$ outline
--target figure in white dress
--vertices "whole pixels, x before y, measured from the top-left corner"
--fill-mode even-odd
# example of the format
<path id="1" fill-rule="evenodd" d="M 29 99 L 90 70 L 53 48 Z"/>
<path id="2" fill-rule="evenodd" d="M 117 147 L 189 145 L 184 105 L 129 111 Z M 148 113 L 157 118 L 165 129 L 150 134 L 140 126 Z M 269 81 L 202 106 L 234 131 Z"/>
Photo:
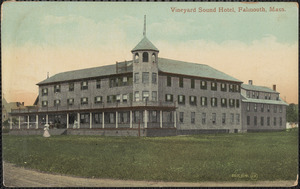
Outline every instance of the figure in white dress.
<path id="1" fill-rule="evenodd" d="M 45 125 L 43 137 L 50 137 L 49 129 L 49 125 L 47 122 Z"/>
<path id="2" fill-rule="evenodd" d="M 78 124 L 76 119 L 74 122 L 73 129 L 74 129 L 78 128 Z"/>

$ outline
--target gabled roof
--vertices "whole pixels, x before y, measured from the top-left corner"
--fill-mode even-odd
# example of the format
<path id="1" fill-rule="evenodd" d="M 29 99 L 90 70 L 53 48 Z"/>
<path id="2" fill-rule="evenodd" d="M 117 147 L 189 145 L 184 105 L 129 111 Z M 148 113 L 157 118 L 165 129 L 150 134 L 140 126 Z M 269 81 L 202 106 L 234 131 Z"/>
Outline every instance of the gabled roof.
<path id="1" fill-rule="evenodd" d="M 256 91 L 265 92 L 274 93 L 278 93 L 279 95 L 279 92 L 273 90 L 267 87 L 263 86 L 250 85 L 246 84 L 242 84 L 241 87 L 242 88 L 246 90 Z"/>
<path id="2" fill-rule="evenodd" d="M 200 77 L 214 79 L 230 81 L 238 82 L 242 83 L 243 82 L 239 80 L 224 73 L 204 64 L 192 63 L 181 61 L 168 59 L 162 58 L 158 58 L 158 67 L 160 71 L 169 73 L 185 75 Z"/>
<path id="3" fill-rule="evenodd" d="M 146 36 L 135 46 L 137 47 L 133 48 L 131 52 L 139 50 L 153 50 L 158 52 L 159 50 L 148 40 Z"/>
<path id="4" fill-rule="evenodd" d="M 263 104 L 269 104 L 284 105 L 289 105 L 280 98 L 278 99 L 280 100 L 273 100 L 263 99 L 249 98 L 245 97 L 247 96 L 242 95 L 242 102 L 256 103 Z"/>

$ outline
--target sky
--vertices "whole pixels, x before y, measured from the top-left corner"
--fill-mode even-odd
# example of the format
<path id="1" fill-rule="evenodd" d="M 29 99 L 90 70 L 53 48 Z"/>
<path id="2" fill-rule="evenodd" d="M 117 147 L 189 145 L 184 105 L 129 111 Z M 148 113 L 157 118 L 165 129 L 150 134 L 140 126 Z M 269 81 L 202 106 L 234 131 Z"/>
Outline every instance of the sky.
<path id="1" fill-rule="evenodd" d="M 272 84 L 276 84 L 281 97 L 289 103 L 298 103 L 298 3 L 275 2 L 269 3 L 250 3 L 228 2 L 224 3 L 200 2 L 171 3 L 167 2 L 137 2 L 133 3 L 117 2 L 5 2 L 2 6 L 1 24 L 2 72 L 2 94 L 8 102 L 16 101 L 25 102 L 25 105 L 32 105 L 38 94 L 38 88 L 36 84 L 47 78 L 47 72 L 52 76 L 61 72 L 112 64 L 117 61 L 132 60 L 131 51 L 143 37 L 144 15 L 147 15 L 146 30 L 147 37 L 159 50 L 159 57 L 198 63 L 208 65 L 240 80 L 247 84 L 249 80 L 253 80 L 253 84 L 272 88 Z M 246 8 L 254 10 L 267 10 L 264 12 L 238 12 Z M 278 8 L 279 12 L 270 11 L 270 7 Z M 236 11 L 234 12 L 220 12 L 220 9 Z M 188 9 L 195 12 L 184 12 L 184 9 Z M 206 12 L 215 8 L 217 12 Z M 205 12 L 199 10 L 208 10 Z"/>

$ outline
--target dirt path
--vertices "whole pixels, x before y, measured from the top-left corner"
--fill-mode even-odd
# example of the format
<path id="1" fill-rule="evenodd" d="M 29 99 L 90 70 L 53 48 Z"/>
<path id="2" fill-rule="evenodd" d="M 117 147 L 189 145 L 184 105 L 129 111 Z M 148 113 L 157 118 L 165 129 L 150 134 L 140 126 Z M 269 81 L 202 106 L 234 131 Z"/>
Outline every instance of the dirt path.
<path id="1" fill-rule="evenodd" d="M 281 187 L 291 186 L 295 185 L 295 181 L 274 181 L 276 182 L 269 181 L 247 182 L 204 182 L 198 183 L 176 182 L 166 182 L 144 181 L 117 180 L 109 179 L 94 179 L 82 178 L 43 173 L 19 167 L 14 166 L 13 164 L 4 162 L 3 165 L 4 175 L 4 186 L 11 187 L 170 187 L 174 186 L 179 187 L 187 186 L 185 187 L 214 186 L 277 186 L 283 186 Z"/>

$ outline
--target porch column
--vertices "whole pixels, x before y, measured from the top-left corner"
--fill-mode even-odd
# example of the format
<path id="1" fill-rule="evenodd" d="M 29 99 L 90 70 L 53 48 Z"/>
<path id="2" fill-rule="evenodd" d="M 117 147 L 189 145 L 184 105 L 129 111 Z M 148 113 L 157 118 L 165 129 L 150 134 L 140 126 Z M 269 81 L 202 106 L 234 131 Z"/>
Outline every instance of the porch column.
<path id="1" fill-rule="evenodd" d="M 162 115 L 162 110 L 160 110 L 160 128 L 162 128 L 162 117 L 163 113 Z"/>
<path id="2" fill-rule="evenodd" d="M 78 126 L 78 130 L 80 127 L 80 113 L 77 113 L 77 118 Z"/>
<path id="3" fill-rule="evenodd" d="M 118 112 L 116 110 L 116 128 L 118 128 Z"/>
<path id="4" fill-rule="evenodd" d="M 48 114 L 46 114 L 46 124 L 48 124 Z"/>
<path id="5" fill-rule="evenodd" d="M 69 127 L 69 113 L 67 113 L 67 130 Z"/>
<path id="6" fill-rule="evenodd" d="M 104 130 L 104 112 L 102 112 L 102 127 Z"/>
<path id="7" fill-rule="evenodd" d="M 145 110 L 144 117 L 145 115 L 144 120 L 144 128 L 147 128 L 147 121 L 148 123 L 147 117 L 148 119 L 147 114 L 147 110 Z"/>
<path id="8" fill-rule="evenodd" d="M 36 129 L 38 129 L 38 115 L 36 115 Z"/>
<path id="9" fill-rule="evenodd" d="M 132 113 L 132 109 L 130 112 L 130 128 L 132 128 L 132 117 L 133 119 Z"/>
<path id="10" fill-rule="evenodd" d="M 90 129 L 92 129 L 92 113 L 90 111 Z"/>
<path id="11" fill-rule="evenodd" d="M 18 126 L 19 124 L 19 130 L 20 128 L 21 123 L 20 125 L 20 119 L 21 119 L 19 115 Z"/>
<path id="12" fill-rule="evenodd" d="M 29 114 L 27 117 L 27 129 L 29 129 Z"/>
<path id="13" fill-rule="evenodd" d="M 12 129 L 12 116 L 10 116 L 10 129 Z"/>
<path id="14" fill-rule="evenodd" d="M 177 120 L 176 115 L 176 111 L 174 111 L 174 128 L 176 128 L 177 124 L 176 118 Z"/>

